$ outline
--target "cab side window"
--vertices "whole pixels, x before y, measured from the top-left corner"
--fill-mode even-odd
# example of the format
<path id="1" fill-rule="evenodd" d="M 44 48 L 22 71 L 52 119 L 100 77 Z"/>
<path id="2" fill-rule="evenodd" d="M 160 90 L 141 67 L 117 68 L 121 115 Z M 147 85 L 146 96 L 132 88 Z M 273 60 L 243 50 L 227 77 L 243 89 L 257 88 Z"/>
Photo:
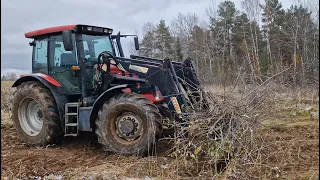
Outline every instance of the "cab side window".
<path id="1" fill-rule="evenodd" d="M 40 40 L 36 40 L 34 41 L 35 43 L 33 56 L 33 62 L 32 66 L 34 74 L 35 73 L 43 73 L 47 74 L 48 72 L 48 66 L 47 62 L 48 52 L 48 39 L 44 39 Z"/>

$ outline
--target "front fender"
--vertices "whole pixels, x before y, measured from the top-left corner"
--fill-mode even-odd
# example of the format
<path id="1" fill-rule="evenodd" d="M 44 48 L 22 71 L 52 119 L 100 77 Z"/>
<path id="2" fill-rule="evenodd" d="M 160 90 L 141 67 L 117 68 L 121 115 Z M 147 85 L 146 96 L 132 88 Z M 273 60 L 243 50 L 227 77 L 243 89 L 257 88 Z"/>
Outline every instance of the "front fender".
<path id="1" fill-rule="evenodd" d="M 121 90 L 129 87 L 131 85 L 125 84 L 121 84 L 123 85 L 118 85 L 108 89 L 101 94 L 96 100 L 93 105 L 90 115 L 90 127 L 91 125 L 93 132 L 94 130 L 96 117 L 97 117 L 98 112 L 103 104 L 108 100 L 117 94 L 122 93 Z"/>

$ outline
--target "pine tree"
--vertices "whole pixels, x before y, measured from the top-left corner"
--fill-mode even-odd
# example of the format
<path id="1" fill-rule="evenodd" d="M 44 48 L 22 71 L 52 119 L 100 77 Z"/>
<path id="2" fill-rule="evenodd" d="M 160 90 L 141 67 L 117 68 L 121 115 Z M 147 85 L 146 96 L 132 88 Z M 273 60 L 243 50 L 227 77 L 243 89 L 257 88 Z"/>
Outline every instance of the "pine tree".
<path id="1" fill-rule="evenodd" d="M 253 28 L 258 32 L 260 32 L 259 26 L 254 22 L 251 22 L 251 26 L 247 15 L 248 14 L 243 13 L 242 14 L 236 17 L 234 23 L 234 27 L 232 31 L 232 42 L 235 55 L 236 62 L 238 66 L 241 64 L 247 64 L 247 69 L 249 73 L 250 71 L 251 77 L 255 79 L 259 78 L 260 74 L 259 63 L 259 59 L 256 55 L 256 51 L 255 53 L 256 47 L 255 40 L 252 41 L 251 30 L 251 28 Z M 259 34 L 257 38 L 259 47 L 263 47 L 263 39 L 261 34 Z M 259 53 L 262 53 L 261 49 Z"/>
<path id="2" fill-rule="evenodd" d="M 156 38 L 155 35 L 155 31 L 151 31 L 153 30 L 149 31 L 144 35 L 144 36 L 140 44 L 140 46 L 139 55 L 142 56 L 150 57 L 150 58 L 154 57 L 155 42 Z"/>
<path id="3" fill-rule="evenodd" d="M 238 12 L 235 7 L 235 5 L 233 1 L 227 0 L 228 1 L 221 2 L 218 7 L 217 14 L 218 16 L 215 18 L 210 18 L 211 25 L 210 23 L 213 39 L 216 39 L 216 49 L 219 53 L 221 63 L 221 67 L 223 71 L 223 74 L 228 71 L 235 72 L 235 67 L 236 61 L 233 55 L 232 35 L 232 31 L 234 27 L 235 18 Z M 232 73 L 228 73 L 228 75 L 232 76 Z"/>
<path id="4" fill-rule="evenodd" d="M 262 20 L 263 24 L 262 27 L 267 44 L 268 60 L 268 65 L 271 69 L 272 70 L 276 68 L 281 66 L 282 62 L 278 60 L 281 57 L 275 57 L 280 54 L 281 54 L 280 50 L 282 45 L 282 41 L 281 38 L 283 37 L 283 33 L 280 31 L 280 27 L 284 20 L 285 11 L 284 10 L 281 3 L 277 0 L 266 0 L 266 5 L 261 5 L 259 6 L 263 9 Z"/>
<path id="5" fill-rule="evenodd" d="M 173 45 L 173 39 L 169 31 L 169 28 L 166 24 L 164 20 L 160 20 L 160 22 L 157 26 L 156 34 L 155 49 L 156 49 L 155 58 L 159 58 L 163 59 L 174 55 L 174 51 L 172 47 Z"/>
<path id="6" fill-rule="evenodd" d="M 300 5 L 300 6 L 295 5 L 290 7 L 285 14 L 285 21 L 281 25 L 281 32 L 283 32 L 284 36 L 281 40 L 285 40 L 286 44 L 282 49 L 282 54 L 285 54 L 287 58 L 286 59 L 287 66 L 292 64 L 294 72 L 293 80 L 297 83 L 301 82 L 302 78 L 304 78 L 306 74 L 306 70 L 312 74 L 307 74 L 307 80 L 313 77 L 312 69 L 314 58 L 314 54 L 308 50 L 313 48 L 314 44 L 314 34 L 317 30 L 316 25 L 312 20 L 311 16 L 311 12 L 307 9 Z M 300 77 L 297 76 L 299 73 Z"/>

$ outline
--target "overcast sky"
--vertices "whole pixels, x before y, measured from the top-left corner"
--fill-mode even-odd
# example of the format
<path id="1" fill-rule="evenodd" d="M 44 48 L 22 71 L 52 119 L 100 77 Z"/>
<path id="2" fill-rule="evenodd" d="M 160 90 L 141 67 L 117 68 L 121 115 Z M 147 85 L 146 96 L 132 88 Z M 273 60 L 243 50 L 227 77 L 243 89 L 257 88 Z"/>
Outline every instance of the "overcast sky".
<path id="1" fill-rule="evenodd" d="M 119 0 L 57 0 L 1 0 L 1 75 L 5 74 L 10 71 L 15 72 L 19 75 L 22 73 L 27 73 L 31 72 L 31 48 L 28 43 L 32 40 L 24 38 L 24 33 L 30 31 L 47 27 L 71 24 L 87 24 L 113 28 L 115 32 L 121 31 L 121 34 L 126 34 L 140 33 L 142 25 L 147 22 L 151 22 L 158 23 L 160 19 L 165 19 L 168 25 L 172 19 L 177 16 L 178 12 L 185 13 L 191 12 L 197 14 L 202 20 L 206 20 L 205 10 L 210 4 L 211 0 Z M 292 4 L 292 0 L 280 0 L 286 9 Z M 241 8 L 240 4 L 241 0 L 234 0 L 238 9 Z M 215 0 L 217 5 L 221 0 Z"/>

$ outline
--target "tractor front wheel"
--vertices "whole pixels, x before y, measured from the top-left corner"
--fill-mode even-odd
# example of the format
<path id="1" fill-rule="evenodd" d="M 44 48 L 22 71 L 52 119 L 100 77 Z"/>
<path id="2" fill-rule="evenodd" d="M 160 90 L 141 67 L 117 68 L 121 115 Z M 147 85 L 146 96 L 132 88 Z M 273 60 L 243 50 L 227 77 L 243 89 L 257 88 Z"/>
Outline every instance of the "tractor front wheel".
<path id="1" fill-rule="evenodd" d="M 104 104 L 98 113 L 98 117 L 96 121 L 96 133 L 99 143 L 102 144 L 105 150 L 128 155 L 144 155 L 152 150 L 153 146 L 161 134 L 162 127 L 159 121 L 161 118 L 158 108 L 150 101 L 141 95 L 133 93 L 124 93 L 112 98 Z"/>
<path id="2" fill-rule="evenodd" d="M 60 125 L 60 121 L 56 104 L 54 99 L 50 91 L 45 87 L 41 83 L 33 81 L 28 81 L 30 82 L 25 82 L 18 86 L 13 96 L 11 109 L 12 113 L 12 119 L 16 130 L 21 139 L 26 143 L 30 145 L 39 146 L 45 146 L 56 142 L 58 138 L 62 135 L 62 131 Z"/>

